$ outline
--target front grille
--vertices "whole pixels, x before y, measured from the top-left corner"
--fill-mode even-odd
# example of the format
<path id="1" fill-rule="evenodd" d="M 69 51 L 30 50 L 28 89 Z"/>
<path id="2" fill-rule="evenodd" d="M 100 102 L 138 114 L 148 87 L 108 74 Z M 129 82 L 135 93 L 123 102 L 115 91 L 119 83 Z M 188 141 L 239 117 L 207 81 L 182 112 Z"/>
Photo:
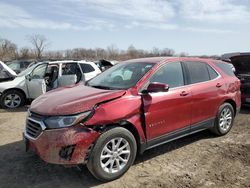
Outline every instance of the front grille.
<path id="1" fill-rule="evenodd" d="M 34 121 L 31 119 L 27 119 L 26 128 L 26 134 L 31 137 L 33 138 L 37 138 L 42 132 L 42 128 L 39 122 L 35 121 Z"/>

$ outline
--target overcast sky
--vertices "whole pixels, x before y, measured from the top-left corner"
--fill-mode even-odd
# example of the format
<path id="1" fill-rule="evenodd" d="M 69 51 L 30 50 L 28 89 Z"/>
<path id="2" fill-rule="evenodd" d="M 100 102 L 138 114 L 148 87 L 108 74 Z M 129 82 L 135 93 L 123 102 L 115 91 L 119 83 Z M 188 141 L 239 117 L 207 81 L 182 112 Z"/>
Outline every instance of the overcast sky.
<path id="1" fill-rule="evenodd" d="M 114 43 L 119 49 L 125 49 L 132 44 L 137 48 L 149 50 L 154 47 L 161 48 L 173 48 L 177 53 L 186 52 L 190 55 L 215 54 L 219 55 L 226 52 L 246 51 L 250 51 L 250 0 L 142 0 L 1 0 L 0 5 L 0 37 L 9 39 L 17 44 L 19 48 L 29 46 L 25 36 L 32 34 L 41 34 L 47 37 L 51 43 L 49 47 L 50 50 L 61 50 L 79 47 L 91 48 L 100 47 L 105 48 Z"/>

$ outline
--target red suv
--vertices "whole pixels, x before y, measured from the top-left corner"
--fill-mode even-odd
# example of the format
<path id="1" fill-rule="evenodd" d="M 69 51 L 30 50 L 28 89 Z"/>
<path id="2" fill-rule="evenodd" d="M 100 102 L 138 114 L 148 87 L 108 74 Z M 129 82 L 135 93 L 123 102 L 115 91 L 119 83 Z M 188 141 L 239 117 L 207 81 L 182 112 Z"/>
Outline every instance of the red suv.
<path id="1" fill-rule="evenodd" d="M 208 128 L 218 135 L 226 135 L 232 127 L 234 118 L 241 104 L 240 82 L 238 78 L 220 69 L 218 65 L 229 65 L 223 62 L 208 59 L 190 58 L 171 58 L 161 57 L 130 60 L 120 63 L 107 70 L 88 82 L 87 86 L 79 85 L 62 88 L 46 93 L 33 101 L 29 110 L 24 135 L 26 142 L 26 148 L 35 151 L 45 162 L 68 165 L 86 164 L 91 173 L 97 178 L 103 181 L 109 181 L 118 178 L 124 174 L 134 162 L 137 153 L 142 153 L 146 150 L 173 140 Z"/>

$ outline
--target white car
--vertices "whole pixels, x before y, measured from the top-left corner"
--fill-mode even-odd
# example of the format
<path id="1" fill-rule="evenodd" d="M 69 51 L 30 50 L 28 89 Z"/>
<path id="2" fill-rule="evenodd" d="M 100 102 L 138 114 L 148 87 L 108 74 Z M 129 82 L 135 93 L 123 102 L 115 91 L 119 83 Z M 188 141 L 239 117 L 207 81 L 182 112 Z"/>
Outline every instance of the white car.
<path id="1" fill-rule="evenodd" d="M 0 82 L 9 81 L 7 80 L 12 80 L 17 76 L 15 72 L 9 67 L 4 63 L 1 61 L 0 62 Z"/>
<path id="2" fill-rule="evenodd" d="M 0 83 L 0 105 L 4 108 L 16 108 L 22 106 L 28 100 L 32 100 L 43 94 L 48 91 L 61 87 L 87 81 L 101 73 L 100 69 L 93 62 L 79 61 L 74 61 L 69 60 L 65 61 L 60 61 L 44 62 L 38 63 L 30 67 L 22 72 L 16 76 L 13 80 Z"/>

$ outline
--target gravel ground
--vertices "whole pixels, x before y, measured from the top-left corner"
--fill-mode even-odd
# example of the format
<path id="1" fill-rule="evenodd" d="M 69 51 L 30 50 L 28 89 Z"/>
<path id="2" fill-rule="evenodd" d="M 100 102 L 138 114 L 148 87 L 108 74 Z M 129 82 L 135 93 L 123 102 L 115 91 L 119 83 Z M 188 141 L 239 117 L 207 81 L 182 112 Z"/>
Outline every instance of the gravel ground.
<path id="1" fill-rule="evenodd" d="M 207 131 L 201 132 L 158 147 L 147 151 L 142 155 L 137 157 L 136 162 L 124 176 L 117 180 L 107 183 L 100 182 L 94 179 L 85 167 L 79 168 L 64 168 L 63 166 L 47 164 L 34 154 L 24 152 L 24 145 L 22 141 L 22 130 L 23 132 L 26 113 L 26 108 L 13 111 L 7 111 L 0 108 L 0 188 L 26 187 L 39 188 L 45 188 L 55 187 L 59 188 L 106 187 L 169 187 L 223 187 L 227 188 L 234 187 L 246 187 L 250 188 L 250 108 L 244 107 L 236 118 L 234 126 L 229 134 L 223 137 L 215 137 Z"/>

